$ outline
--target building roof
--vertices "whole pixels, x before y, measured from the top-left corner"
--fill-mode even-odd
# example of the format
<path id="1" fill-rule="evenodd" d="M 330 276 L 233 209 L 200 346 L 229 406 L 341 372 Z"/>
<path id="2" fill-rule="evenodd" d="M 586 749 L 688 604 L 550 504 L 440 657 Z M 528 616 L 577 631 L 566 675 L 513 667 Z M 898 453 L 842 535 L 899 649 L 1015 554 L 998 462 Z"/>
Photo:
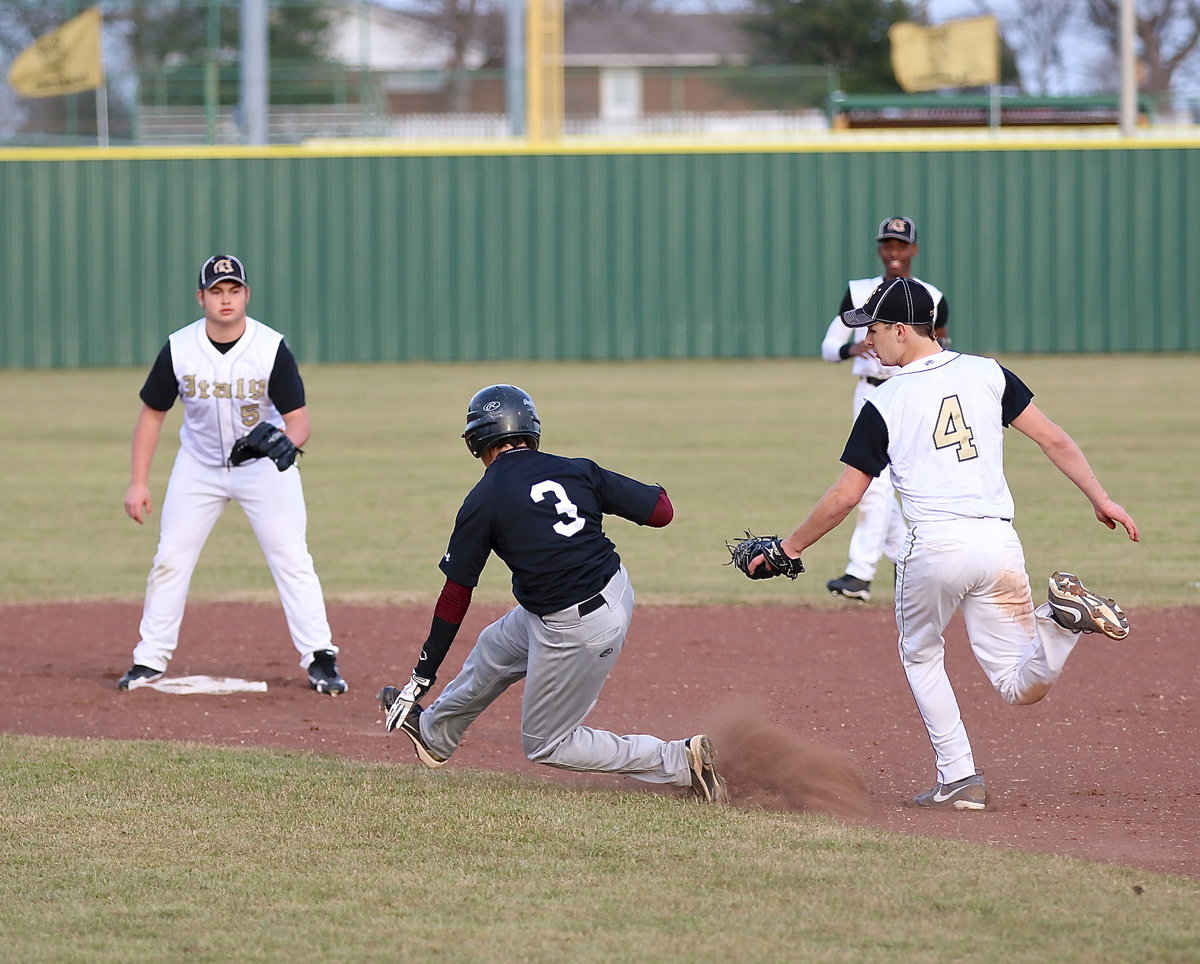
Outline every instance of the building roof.
<path id="1" fill-rule="evenodd" d="M 353 66 L 364 65 L 369 69 L 379 71 L 441 70 L 449 66 L 453 55 L 454 35 L 433 18 L 375 5 L 341 2 L 330 6 L 330 28 L 327 54 L 336 61 Z M 486 47 L 475 41 L 469 41 L 464 52 L 465 68 L 478 69 L 487 59 Z"/>
<path id="2" fill-rule="evenodd" d="M 564 16 L 564 64 L 568 67 L 696 67 L 745 64 L 751 61 L 752 44 L 742 26 L 748 16 L 744 14 L 655 12 L 567 12 Z M 364 62 L 369 69 L 389 71 L 445 69 L 451 56 L 453 37 L 443 18 L 413 9 L 401 9 L 341 0 L 330 5 L 333 14 L 329 55 L 336 60 L 353 66 Z M 466 48 L 466 68 L 475 70 L 496 59 L 502 61 L 505 32 L 505 14 L 495 10 L 477 15 L 471 24 L 472 37 Z"/>
<path id="3" fill-rule="evenodd" d="M 567 13 L 564 18 L 564 62 L 567 67 L 602 66 L 714 66 L 724 64 L 745 64 L 751 60 L 751 43 L 741 26 L 746 16 L 737 14 L 652 12 L 594 13 Z"/>

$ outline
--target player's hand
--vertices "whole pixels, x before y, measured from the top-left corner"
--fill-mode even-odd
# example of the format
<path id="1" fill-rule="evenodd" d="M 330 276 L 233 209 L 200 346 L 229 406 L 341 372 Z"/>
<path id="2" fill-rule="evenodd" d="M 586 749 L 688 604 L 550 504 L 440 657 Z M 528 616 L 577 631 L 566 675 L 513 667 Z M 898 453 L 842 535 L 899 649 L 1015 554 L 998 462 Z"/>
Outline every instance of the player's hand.
<path id="1" fill-rule="evenodd" d="M 152 500 L 149 488 L 146 484 L 134 483 L 128 487 L 124 500 L 124 507 L 127 514 L 134 521 L 141 525 L 144 519 L 152 513 Z"/>
<path id="2" fill-rule="evenodd" d="M 784 574 L 792 580 L 805 571 L 801 558 L 790 556 L 783 547 L 783 541 L 773 535 L 756 536 L 746 529 L 744 538 L 736 542 L 726 541 L 725 545 L 730 554 L 730 560 L 725 564 L 734 566 L 751 579 L 765 579 Z"/>
<path id="3" fill-rule="evenodd" d="M 414 673 L 409 682 L 395 694 L 394 687 L 386 687 L 380 694 L 381 709 L 386 712 L 385 727 L 390 733 L 401 725 L 411 710 L 413 705 L 421 699 L 433 684 L 433 680 L 420 677 Z M 383 694 L 392 689 L 386 698 Z"/>
<path id="4" fill-rule="evenodd" d="M 1131 541 L 1140 542 L 1139 530 L 1135 522 L 1125 509 L 1118 504 L 1110 500 L 1100 504 L 1095 507 L 1096 518 L 1110 529 L 1114 529 L 1118 523 L 1123 526 Z"/>

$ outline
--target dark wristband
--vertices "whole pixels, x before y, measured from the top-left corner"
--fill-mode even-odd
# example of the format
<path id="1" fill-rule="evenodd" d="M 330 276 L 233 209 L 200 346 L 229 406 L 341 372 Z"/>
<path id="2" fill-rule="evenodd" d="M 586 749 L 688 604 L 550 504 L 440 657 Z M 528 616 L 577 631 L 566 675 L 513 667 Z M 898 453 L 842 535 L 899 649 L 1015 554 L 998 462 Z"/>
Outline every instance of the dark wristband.
<path id="1" fill-rule="evenodd" d="M 420 657 L 414 669 L 414 675 L 433 681 L 460 627 L 458 623 L 451 623 L 434 615 L 427 639 L 422 646 Z"/>
<path id="2" fill-rule="evenodd" d="M 839 355 L 842 360 L 847 360 L 850 356 L 851 343 L 846 343 L 839 347 Z"/>

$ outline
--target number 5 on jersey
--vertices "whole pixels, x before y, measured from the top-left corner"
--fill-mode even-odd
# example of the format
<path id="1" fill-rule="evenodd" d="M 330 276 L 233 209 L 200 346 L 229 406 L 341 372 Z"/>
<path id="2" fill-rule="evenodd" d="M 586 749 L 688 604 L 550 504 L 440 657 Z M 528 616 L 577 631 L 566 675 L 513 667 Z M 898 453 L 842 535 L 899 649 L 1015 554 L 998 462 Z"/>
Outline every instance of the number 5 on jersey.
<path id="1" fill-rule="evenodd" d="M 571 502 L 564 488 L 557 481 L 547 480 L 531 486 L 530 497 L 535 502 L 543 502 L 549 494 L 555 496 L 557 500 L 555 507 L 558 513 L 572 521 L 568 522 L 558 521 L 551 527 L 561 535 L 569 537 L 578 533 L 585 526 L 585 519 L 579 516 L 577 506 Z"/>
<path id="2" fill-rule="evenodd" d="M 956 394 L 943 399 L 937 418 L 933 435 L 934 446 L 938 449 L 955 447 L 957 458 L 959 462 L 975 459 L 979 454 L 973 443 L 973 431 L 965 420 L 960 401 Z"/>

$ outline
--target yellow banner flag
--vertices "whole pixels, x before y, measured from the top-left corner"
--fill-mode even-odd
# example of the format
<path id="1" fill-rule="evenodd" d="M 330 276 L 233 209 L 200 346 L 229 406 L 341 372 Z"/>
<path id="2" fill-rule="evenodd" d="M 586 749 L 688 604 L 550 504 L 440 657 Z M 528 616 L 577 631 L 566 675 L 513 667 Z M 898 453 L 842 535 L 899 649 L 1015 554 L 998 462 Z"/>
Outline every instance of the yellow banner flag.
<path id="1" fill-rule="evenodd" d="M 98 88 L 105 83 L 101 42 L 101 8 L 95 5 L 53 31 L 39 38 L 16 58 L 8 73 L 8 82 L 19 95 L 32 98 L 65 95 Z"/>
<path id="2" fill-rule="evenodd" d="M 927 27 L 912 23 L 897 23 L 889 28 L 892 67 L 898 83 L 907 93 L 945 88 L 987 86 L 999 83 L 1000 40 L 997 19 L 990 15 L 949 21 L 939 25 Z"/>

